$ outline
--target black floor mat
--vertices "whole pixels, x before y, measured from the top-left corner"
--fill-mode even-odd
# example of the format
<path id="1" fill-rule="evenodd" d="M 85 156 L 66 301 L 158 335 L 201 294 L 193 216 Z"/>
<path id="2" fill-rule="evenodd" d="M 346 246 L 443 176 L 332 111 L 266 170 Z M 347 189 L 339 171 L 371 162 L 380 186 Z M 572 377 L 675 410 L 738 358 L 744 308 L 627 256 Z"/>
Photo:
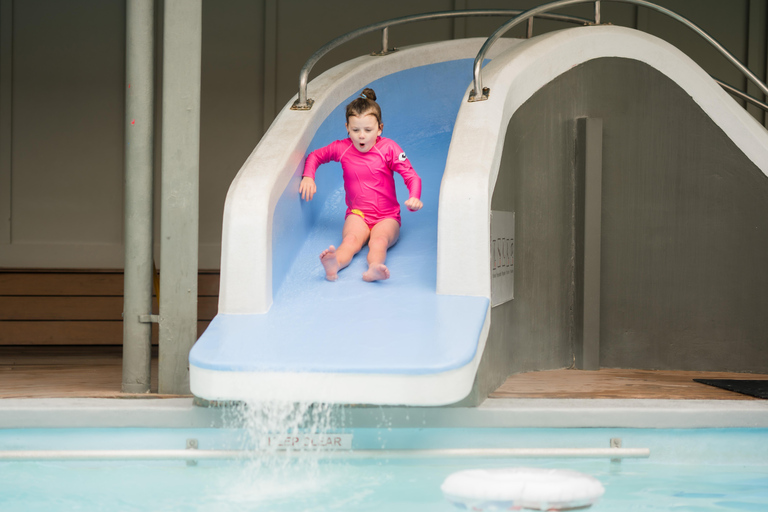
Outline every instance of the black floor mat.
<path id="1" fill-rule="evenodd" d="M 696 382 L 751 396 L 763 399 L 768 399 L 768 380 L 744 380 L 722 379 L 692 379 Z"/>

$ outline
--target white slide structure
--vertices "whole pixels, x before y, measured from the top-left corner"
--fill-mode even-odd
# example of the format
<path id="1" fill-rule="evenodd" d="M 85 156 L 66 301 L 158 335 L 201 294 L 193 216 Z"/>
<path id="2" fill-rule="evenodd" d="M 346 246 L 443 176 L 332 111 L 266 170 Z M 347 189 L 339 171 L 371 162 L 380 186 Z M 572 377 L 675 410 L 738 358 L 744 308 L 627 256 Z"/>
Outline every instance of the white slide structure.
<path id="1" fill-rule="evenodd" d="M 596 58 L 615 57 L 642 61 L 675 81 L 763 172 L 768 174 L 768 138 L 764 129 L 688 57 L 664 41 L 634 30 L 609 25 L 561 30 L 526 40 L 502 39 L 492 48 L 482 79 L 491 92 L 487 101 L 468 103 L 473 60 L 484 41 L 476 38 L 408 47 L 385 57 L 364 56 L 334 67 L 309 83 L 309 96 L 315 101 L 310 111 L 283 110 L 243 166 L 231 186 L 224 211 L 219 312 L 190 353 L 191 392 L 207 400 L 281 401 L 405 405 L 443 405 L 458 402 L 470 393 L 489 333 L 491 304 L 490 207 L 508 124 L 517 109 L 543 86 L 575 66 Z M 365 265 L 365 248 L 335 282 L 327 282 L 317 256 L 323 249 L 340 242 L 345 207 L 340 167 L 336 164 L 322 165 L 317 174 L 318 193 L 310 203 L 300 200 L 298 187 L 305 157 L 312 150 L 346 136 L 343 109 L 365 86 L 375 89 L 383 111 L 384 135 L 399 143 L 422 178 L 424 209 L 413 214 L 404 208 L 401 238 L 387 256 L 392 278 L 375 284 L 361 281 Z M 401 202 L 408 198 L 401 180 L 397 185 Z"/>

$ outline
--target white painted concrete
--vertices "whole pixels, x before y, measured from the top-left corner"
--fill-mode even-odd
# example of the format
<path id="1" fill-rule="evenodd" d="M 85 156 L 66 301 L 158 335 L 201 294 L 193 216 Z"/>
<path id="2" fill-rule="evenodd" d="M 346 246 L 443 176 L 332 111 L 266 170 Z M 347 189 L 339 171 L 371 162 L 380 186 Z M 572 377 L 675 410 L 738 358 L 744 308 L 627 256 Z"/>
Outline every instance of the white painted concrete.
<path id="1" fill-rule="evenodd" d="M 665 400 L 631 399 L 490 399 L 477 407 L 362 407 L 348 406 L 340 409 L 345 427 L 356 428 L 430 428 L 443 427 L 466 428 L 689 428 L 768 428 L 768 400 Z M 191 398 L 172 399 L 0 399 L 0 428 L 117 428 L 132 427 L 163 428 L 205 428 L 226 426 L 227 411 L 225 407 L 196 407 Z"/>
<path id="2" fill-rule="evenodd" d="M 477 38 L 408 47 L 385 57 L 362 56 L 335 67 L 309 82 L 308 95 L 315 103 L 310 111 L 294 111 L 289 109 L 295 97 L 285 106 L 239 172 L 230 188 L 224 209 L 219 314 L 249 314 L 266 312 L 272 303 L 272 220 L 278 200 L 301 166 L 307 149 L 317 129 L 336 106 L 371 81 L 399 71 L 433 63 L 475 57 L 484 40 Z M 490 59 L 519 41 L 506 39 L 489 55 Z M 467 76 L 467 83 L 471 83 L 471 76 Z"/>

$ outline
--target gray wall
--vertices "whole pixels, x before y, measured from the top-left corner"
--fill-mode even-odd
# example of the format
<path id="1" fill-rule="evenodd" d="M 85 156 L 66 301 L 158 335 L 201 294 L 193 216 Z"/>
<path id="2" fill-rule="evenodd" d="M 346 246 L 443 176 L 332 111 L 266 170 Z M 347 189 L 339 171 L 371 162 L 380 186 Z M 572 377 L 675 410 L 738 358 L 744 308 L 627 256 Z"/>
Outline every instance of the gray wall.
<path id="1" fill-rule="evenodd" d="M 570 113 L 560 114 L 561 106 L 545 90 L 541 93 L 534 96 L 511 119 L 505 139 L 500 168 L 491 203 L 491 210 L 515 212 L 514 269 L 514 299 L 492 308 L 490 330 L 472 393 L 459 405 L 478 405 L 512 373 L 569 367 L 573 364 L 574 342 L 573 308 L 574 304 L 574 239 L 575 119 Z"/>
<path id="2" fill-rule="evenodd" d="M 120 268 L 122 264 L 123 140 L 124 126 L 125 0 L 0 0 L 0 267 Z M 528 8 L 538 1 L 400 0 L 362 4 L 348 0 L 204 0 L 203 10 L 200 209 L 200 268 L 218 268 L 222 208 L 229 184 L 278 111 L 296 93 L 298 69 L 315 49 L 342 33 L 381 20 L 418 12 L 473 8 Z M 698 23 L 722 42 L 764 79 L 766 68 L 766 2 L 762 0 L 658 0 Z M 617 24 L 643 28 L 680 46 L 717 77 L 743 88 L 747 82 L 724 61 L 684 29 L 654 13 L 623 4 L 604 4 L 604 20 Z M 393 28 L 390 41 L 396 46 L 456 37 L 488 36 L 500 23 L 500 19 L 476 18 L 465 20 L 431 22 Z M 344 60 L 378 49 L 378 35 L 371 35 L 334 51 L 319 63 L 312 76 Z M 161 50 L 162 0 L 157 1 L 158 58 Z M 564 27 L 552 22 L 536 22 L 536 33 Z M 566 11 L 589 17 L 592 7 L 580 4 Z M 159 143 L 156 160 L 159 171 Z"/>
<path id="3" fill-rule="evenodd" d="M 510 373 L 572 366 L 580 344 L 578 315 L 583 284 L 578 278 L 578 249 L 583 243 L 577 208 L 584 188 L 579 187 L 576 119 L 586 117 L 603 119 L 600 367 L 768 373 L 768 264 L 768 179 L 675 83 L 643 63 L 619 59 L 598 59 L 578 66 L 542 88 L 514 114 L 508 128 L 499 178 L 494 191 L 492 208 L 516 212 L 515 267 L 515 300 L 493 309 L 489 347 L 475 391 L 479 397 Z"/>
<path id="4" fill-rule="evenodd" d="M 122 130 L 124 58 L 124 9 L 122 4 L 97 0 L 70 2 L 44 1 L 2 2 L 2 96 L 3 152 L 0 179 L 0 210 L 10 214 L 1 218 L 0 259 L 9 258 L 32 267 L 45 265 L 47 261 L 60 258 L 82 257 L 84 267 L 116 259 L 122 250 L 122 189 L 123 139 Z"/>

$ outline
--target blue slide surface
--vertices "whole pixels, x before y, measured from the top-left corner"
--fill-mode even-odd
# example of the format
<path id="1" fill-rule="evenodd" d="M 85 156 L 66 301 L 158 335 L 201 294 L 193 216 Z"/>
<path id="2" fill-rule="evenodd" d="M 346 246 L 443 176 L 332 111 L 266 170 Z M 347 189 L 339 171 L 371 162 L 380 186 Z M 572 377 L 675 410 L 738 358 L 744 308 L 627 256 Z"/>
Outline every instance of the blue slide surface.
<path id="1" fill-rule="evenodd" d="M 439 189 L 456 116 L 471 75 L 472 59 L 463 59 L 400 71 L 369 84 L 376 91 L 383 114 L 383 135 L 396 141 L 405 151 L 423 182 L 423 210 L 411 213 L 402 204 L 409 195 L 400 175 L 395 175 L 402 212 L 402 228 L 399 242 L 387 253 L 391 279 L 373 284 L 360 279 L 366 268 L 367 247 L 339 275 L 337 282 L 326 282 L 318 254 L 328 246 L 340 244 L 345 208 L 340 165 L 334 162 L 319 167 L 316 180 L 318 192 L 312 202 L 302 202 L 300 208 L 286 207 L 299 199 L 294 179 L 277 205 L 273 226 L 273 303 L 267 314 L 218 314 L 191 352 L 190 363 L 196 367 L 219 371 L 244 372 L 302 372 L 432 374 L 463 367 L 474 359 L 489 306 L 487 297 L 436 295 L 437 223 Z M 336 108 L 314 136 L 308 152 L 346 136 L 344 107 L 354 96 Z"/>

